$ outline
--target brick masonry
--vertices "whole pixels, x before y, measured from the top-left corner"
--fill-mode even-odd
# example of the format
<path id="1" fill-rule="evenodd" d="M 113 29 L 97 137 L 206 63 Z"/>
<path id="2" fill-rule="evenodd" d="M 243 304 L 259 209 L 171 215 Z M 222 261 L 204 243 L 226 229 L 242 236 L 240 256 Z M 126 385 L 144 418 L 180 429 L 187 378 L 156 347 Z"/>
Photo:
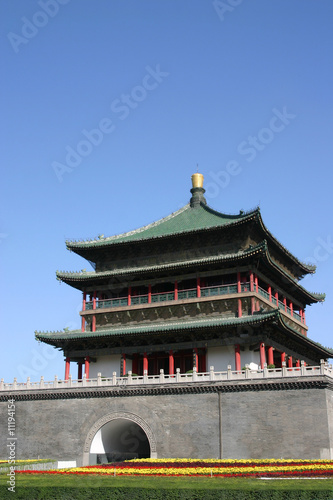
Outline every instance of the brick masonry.
<path id="1" fill-rule="evenodd" d="M 78 397 L 78 389 L 59 393 L 56 398 L 44 399 L 30 399 L 36 395 L 41 396 L 42 391 L 26 391 L 16 403 L 16 415 L 17 459 L 30 458 L 52 458 L 60 460 L 76 460 L 78 464 L 87 463 L 91 441 L 101 422 L 105 423 L 118 416 L 136 422 L 145 430 L 150 442 L 152 455 L 156 457 L 243 458 L 333 458 L 333 394 L 331 386 L 325 382 L 326 377 L 318 377 L 317 387 L 306 388 L 294 382 L 286 386 L 238 383 L 230 384 L 228 389 L 213 383 L 181 390 L 176 388 L 164 390 L 151 388 L 114 394 L 110 391 L 86 391 Z M 1 393 L 0 458 L 7 459 L 7 394 Z"/>

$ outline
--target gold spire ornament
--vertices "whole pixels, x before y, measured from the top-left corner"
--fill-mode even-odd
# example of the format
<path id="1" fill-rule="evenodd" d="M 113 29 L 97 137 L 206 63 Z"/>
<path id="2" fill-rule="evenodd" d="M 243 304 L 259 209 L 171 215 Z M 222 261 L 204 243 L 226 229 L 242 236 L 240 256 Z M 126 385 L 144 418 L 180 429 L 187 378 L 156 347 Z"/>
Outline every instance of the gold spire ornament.
<path id="1" fill-rule="evenodd" d="M 196 173 L 191 176 L 192 182 L 193 189 L 194 188 L 203 188 L 204 175 L 203 177 L 203 175 L 199 173 Z"/>

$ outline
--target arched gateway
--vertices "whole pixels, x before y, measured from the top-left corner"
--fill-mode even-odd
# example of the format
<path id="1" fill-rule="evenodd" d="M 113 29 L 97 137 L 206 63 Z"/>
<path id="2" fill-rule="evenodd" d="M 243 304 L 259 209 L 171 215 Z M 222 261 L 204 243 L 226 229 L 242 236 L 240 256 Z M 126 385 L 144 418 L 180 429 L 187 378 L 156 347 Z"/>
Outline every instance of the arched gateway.
<path id="1" fill-rule="evenodd" d="M 99 419 L 92 427 L 89 432 L 85 441 L 83 457 L 83 465 L 93 464 L 105 462 L 118 461 L 135 458 L 156 458 L 156 441 L 148 424 L 140 417 L 134 413 L 126 412 L 115 412 L 106 415 Z"/>

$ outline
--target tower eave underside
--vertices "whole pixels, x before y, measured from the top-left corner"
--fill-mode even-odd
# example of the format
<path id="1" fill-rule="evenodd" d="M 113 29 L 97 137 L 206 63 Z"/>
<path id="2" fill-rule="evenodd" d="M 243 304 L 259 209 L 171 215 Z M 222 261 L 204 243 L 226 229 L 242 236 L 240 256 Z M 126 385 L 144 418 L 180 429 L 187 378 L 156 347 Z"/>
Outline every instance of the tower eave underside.
<path id="1" fill-rule="evenodd" d="M 172 242 L 175 248 L 181 247 L 188 238 L 192 244 L 195 237 L 197 241 L 205 242 L 207 238 L 216 237 L 222 242 L 228 235 L 228 233 L 252 236 L 259 242 L 266 239 L 273 258 L 283 264 L 287 273 L 294 279 L 298 280 L 310 273 L 315 273 L 315 266 L 307 265 L 300 261 L 290 252 L 268 231 L 263 222 L 259 210 L 246 217 L 222 226 L 218 226 L 183 232 L 147 239 L 140 239 L 132 241 L 113 241 L 111 245 L 108 241 L 88 244 L 72 243 L 67 243 L 67 248 L 81 256 L 88 261 L 96 264 L 100 261 L 104 260 L 106 255 L 110 262 L 117 260 L 120 251 L 122 255 L 128 255 L 136 252 L 139 248 L 147 250 L 151 247 L 155 248 L 155 252 L 162 252 L 163 253 L 166 243 Z"/>
<path id="2" fill-rule="evenodd" d="M 130 328 L 121 332 L 116 328 L 112 330 L 101 330 L 94 332 L 64 332 L 36 333 L 36 339 L 53 346 L 64 351 L 64 355 L 79 356 L 128 352 L 126 353 L 156 350 L 181 349 L 192 347 L 199 347 L 231 345 L 238 344 L 242 346 L 246 345 L 255 350 L 259 348 L 259 343 L 264 342 L 281 351 L 285 351 L 298 358 L 312 364 L 319 364 L 320 359 L 327 359 L 333 356 L 332 350 L 326 348 L 293 330 L 284 320 L 279 311 L 271 312 L 271 313 L 240 318 L 225 322 L 221 320 L 210 322 L 180 322 L 176 324 L 160 325 L 140 325 L 140 329 Z"/>
<path id="3" fill-rule="evenodd" d="M 180 262 L 171 262 L 167 264 L 160 265 L 126 268 L 97 273 L 92 272 L 88 275 L 77 273 L 57 273 L 58 279 L 67 284 L 79 290 L 88 292 L 100 287 L 119 287 L 121 283 L 125 286 L 139 282 L 143 283 L 158 279 L 176 278 L 182 275 L 194 275 L 198 276 L 221 271 L 224 272 L 246 267 L 259 271 L 268 279 L 275 283 L 277 288 L 279 287 L 302 305 L 307 305 L 324 300 L 325 295 L 311 293 L 294 280 L 274 261 L 267 247 L 267 241 L 262 241 L 259 245 L 231 255 L 221 255 L 198 259 L 193 259 Z"/>

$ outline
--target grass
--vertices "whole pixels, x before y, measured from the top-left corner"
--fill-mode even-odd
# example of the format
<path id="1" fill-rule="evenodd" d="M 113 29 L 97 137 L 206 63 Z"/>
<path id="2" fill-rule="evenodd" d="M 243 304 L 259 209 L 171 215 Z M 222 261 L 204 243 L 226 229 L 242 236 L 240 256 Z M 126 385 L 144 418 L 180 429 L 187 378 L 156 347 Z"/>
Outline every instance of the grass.
<path id="1" fill-rule="evenodd" d="M 129 476 L 75 475 L 29 474 L 16 474 L 16 482 L 15 493 L 8 491 L 7 474 L 0 469 L 0 496 L 1 500 L 12 498 L 18 499 L 49 500 L 99 499 L 158 498 L 169 499 L 194 498 L 199 499 L 208 494 L 207 498 L 214 499 L 245 499 L 249 498 L 292 499 L 306 498 L 312 500 L 333 500 L 333 478 L 313 479 L 275 479 L 265 480 L 257 478 L 191 477 L 154 477 L 149 476 L 133 477 Z M 164 496 L 158 496 L 158 490 L 164 490 Z M 144 496 L 140 496 L 141 489 L 148 492 Z"/>
<path id="2" fill-rule="evenodd" d="M 17 489 L 31 487 L 62 487 L 85 488 L 115 487 L 138 488 L 189 489 L 205 489 L 258 490 L 293 490 L 297 491 L 316 490 L 333 490 L 333 478 L 325 479 L 276 479 L 264 480 L 256 478 L 225 478 L 217 477 L 213 478 L 199 477 L 130 477 L 98 476 L 91 475 L 87 476 L 38 474 L 34 475 L 16 474 L 16 485 Z M 5 474 L 0 474 L 0 486 L 6 485 L 7 478 Z"/>

